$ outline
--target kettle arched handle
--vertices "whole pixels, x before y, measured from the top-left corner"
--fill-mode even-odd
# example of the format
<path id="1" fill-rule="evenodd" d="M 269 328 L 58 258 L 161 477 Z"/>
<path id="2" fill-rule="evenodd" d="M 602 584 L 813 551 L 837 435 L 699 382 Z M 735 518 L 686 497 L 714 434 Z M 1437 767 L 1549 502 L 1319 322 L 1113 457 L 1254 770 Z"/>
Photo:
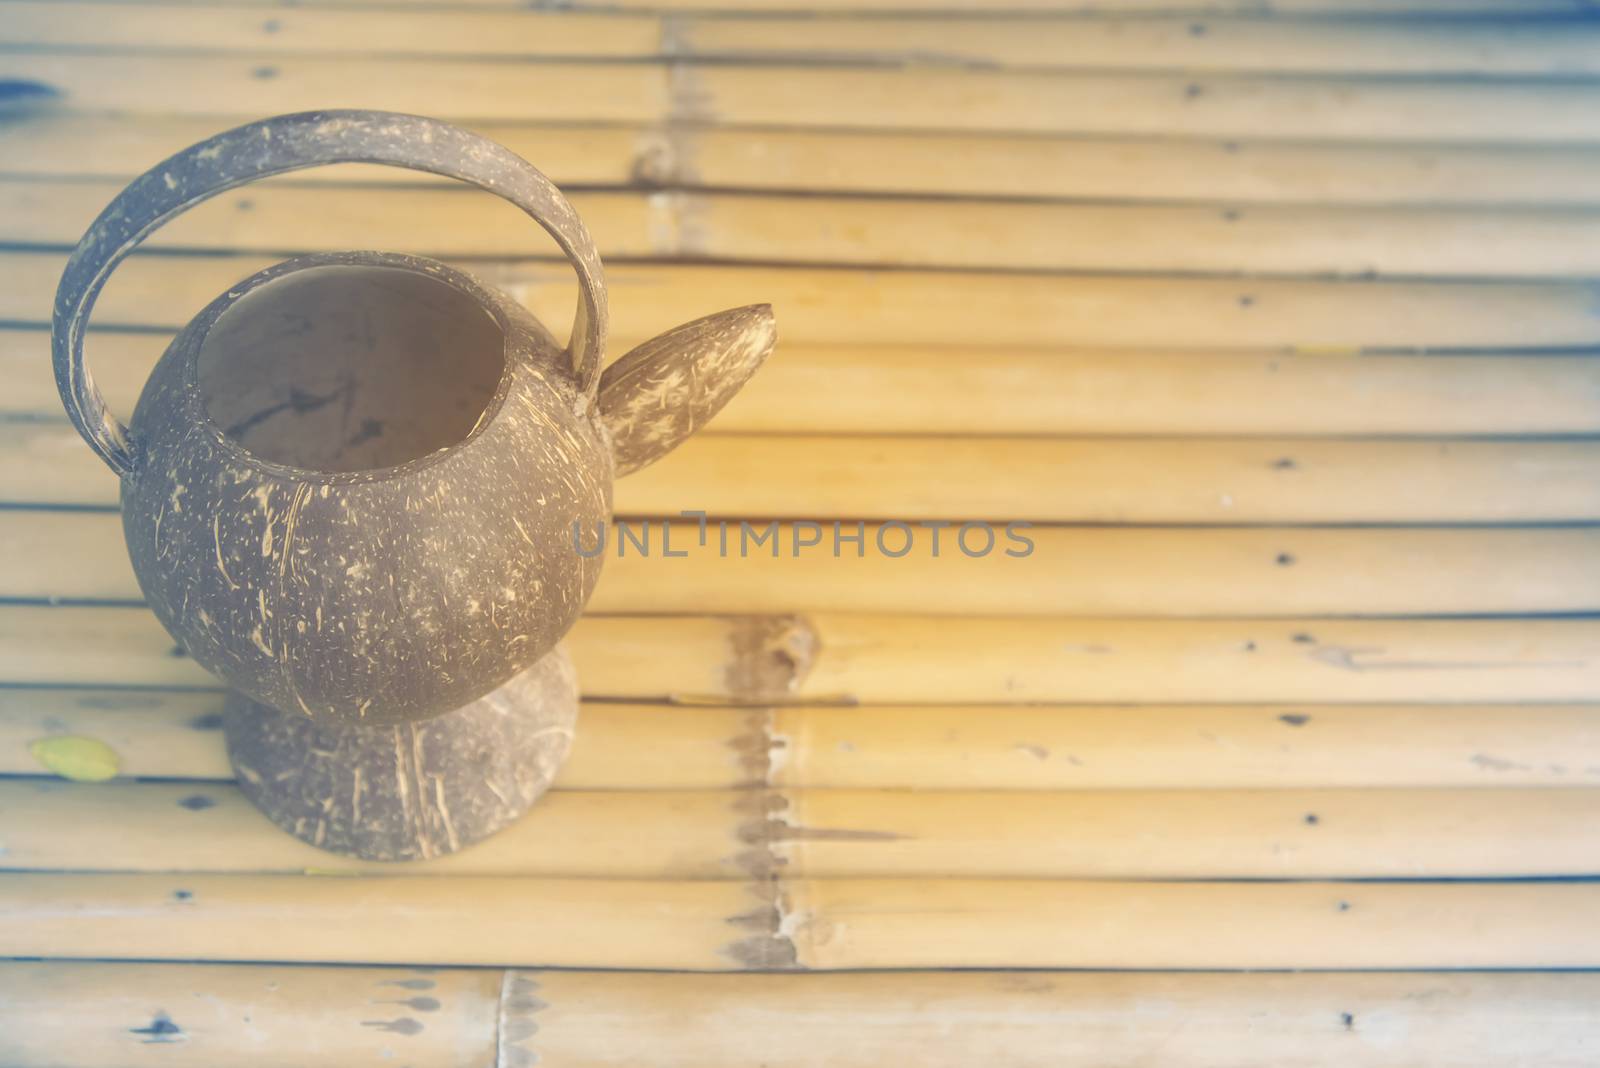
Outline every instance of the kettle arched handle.
<path id="1" fill-rule="evenodd" d="M 602 264 L 590 234 L 568 201 L 545 175 L 508 148 L 454 125 L 420 116 L 367 110 L 328 110 L 284 115 L 234 128 L 175 154 L 131 182 L 93 222 L 69 258 L 56 293 L 52 329 L 53 362 L 57 384 L 70 419 L 89 444 L 120 477 L 131 473 L 136 461 L 128 430 L 109 410 L 83 359 L 84 334 L 96 299 L 113 270 L 148 234 L 194 205 L 256 179 L 343 161 L 384 164 L 460 179 L 501 196 L 523 210 L 554 238 L 576 270 L 580 293 L 568 349 L 580 391 L 592 397 L 597 389 L 608 321 Z"/>

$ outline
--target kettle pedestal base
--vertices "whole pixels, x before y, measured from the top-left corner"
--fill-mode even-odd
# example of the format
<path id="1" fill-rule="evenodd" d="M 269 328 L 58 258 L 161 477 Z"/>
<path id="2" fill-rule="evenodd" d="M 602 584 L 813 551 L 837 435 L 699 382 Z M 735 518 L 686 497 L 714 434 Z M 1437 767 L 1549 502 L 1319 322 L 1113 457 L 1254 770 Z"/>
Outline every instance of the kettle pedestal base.
<path id="1" fill-rule="evenodd" d="M 490 835 L 518 819 L 548 787 L 570 750 L 578 703 L 575 671 L 564 649 L 559 646 L 535 665 L 475 702 L 429 720 L 393 726 L 319 725 L 298 712 L 285 712 L 230 691 L 223 711 L 227 748 L 241 790 L 275 824 L 304 841 L 331 852 L 369 860 L 420 860 L 452 853 Z"/>

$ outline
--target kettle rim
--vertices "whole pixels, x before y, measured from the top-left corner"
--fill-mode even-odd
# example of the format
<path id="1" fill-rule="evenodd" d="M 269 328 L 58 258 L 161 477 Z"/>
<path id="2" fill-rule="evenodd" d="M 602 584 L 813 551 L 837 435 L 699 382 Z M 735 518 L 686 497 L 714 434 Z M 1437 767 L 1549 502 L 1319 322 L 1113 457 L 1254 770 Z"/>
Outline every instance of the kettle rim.
<path id="1" fill-rule="evenodd" d="M 515 378 L 512 351 L 514 328 L 501 306 L 504 296 L 467 273 L 435 259 L 405 253 L 359 250 L 312 253 L 293 257 L 257 271 L 226 290 L 196 316 L 174 344 L 183 344 L 181 380 L 188 417 L 231 462 L 281 480 L 318 485 L 346 485 L 395 480 L 432 468 L 474 445 L 501 414 L 512 390 Z M 440 448 L 397 464 L 343 471 L 331 471 L 270 460 L 230 436 L 212 417 L 199 383 L 199 358 L 211 331 L 228 311 L 247 295 L 299 271 L 340 266 L 403 270 L 422 274 L 471 297 L 492 318 L 502 337 L 500 374 L 495 389 L 468 434 Z"/>

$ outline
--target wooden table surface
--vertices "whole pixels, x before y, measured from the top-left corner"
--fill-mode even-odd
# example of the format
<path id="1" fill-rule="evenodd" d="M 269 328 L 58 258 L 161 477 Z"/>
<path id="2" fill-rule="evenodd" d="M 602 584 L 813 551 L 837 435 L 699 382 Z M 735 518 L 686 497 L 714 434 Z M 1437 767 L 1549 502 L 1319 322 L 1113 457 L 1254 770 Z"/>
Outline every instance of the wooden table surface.
<path id="1" fill-rule="evenodd" d="M 0 1065 L 804 1066 L 955 1065 L 1590 1065 L 1600 1056 L 1600 483 L 1600 23 L 1585 0 L 636 0 L 532 5 L 512 0 L 0 0 L 0 958 Z M 316 107 L 378 107 L 452 118 L 512 146 L 568 189 L 607 258 L 616 353 L 680 321 L 736 304 L 771 301 L 782 340 L 767 368 L 701 437 L 616 489 L 618 515 L 696 536 L 685 510 L 778 533 L 781 556 L 614 557 L 570 643 L 585 698 L 573 760 L 527 819 L 477 848 L 413 866 L 364 864 L 317 851 L 271 827 L 233 787 L 219 729 L 220 690 L 144 609 L 122 543 L 115 482 L 66 423 L 50 372 L 48 323 L 56 277 L 83 228 L 125 181 L 182 146 L 254 117 Z M 291 253 L 344 248 L 400 249 L 456 262 L 564 325 L 576 290 L 551 244 L 491 197 L 399 172 L 340 166 L 218 196 L 163 231 L 107 287 L 88 346 L 98 381 L 123 414 L 174 330 L 234 281 Z M 955 552 L 963 523 L 1024 531 L 1028 556 Z M 835 528 L 911 552 L 787 551 Z"/>

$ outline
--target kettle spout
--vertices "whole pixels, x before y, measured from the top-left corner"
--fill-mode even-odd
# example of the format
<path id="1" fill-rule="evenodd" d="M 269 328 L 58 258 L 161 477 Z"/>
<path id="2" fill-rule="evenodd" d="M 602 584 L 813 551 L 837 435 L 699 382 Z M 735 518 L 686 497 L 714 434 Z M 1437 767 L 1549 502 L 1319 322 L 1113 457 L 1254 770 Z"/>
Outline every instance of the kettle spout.
<path id="1" fill-rule="evenodd" d="M 770 304 L 758 304 L 725 311 L 682 325 L 636 347 L 605 370 L 597 399 L 601 417 L 611 436 L 617 476 L 638 471 L 668 453 L 718 413 L 760 367 L 776 343 L 776 326 Z"/>

